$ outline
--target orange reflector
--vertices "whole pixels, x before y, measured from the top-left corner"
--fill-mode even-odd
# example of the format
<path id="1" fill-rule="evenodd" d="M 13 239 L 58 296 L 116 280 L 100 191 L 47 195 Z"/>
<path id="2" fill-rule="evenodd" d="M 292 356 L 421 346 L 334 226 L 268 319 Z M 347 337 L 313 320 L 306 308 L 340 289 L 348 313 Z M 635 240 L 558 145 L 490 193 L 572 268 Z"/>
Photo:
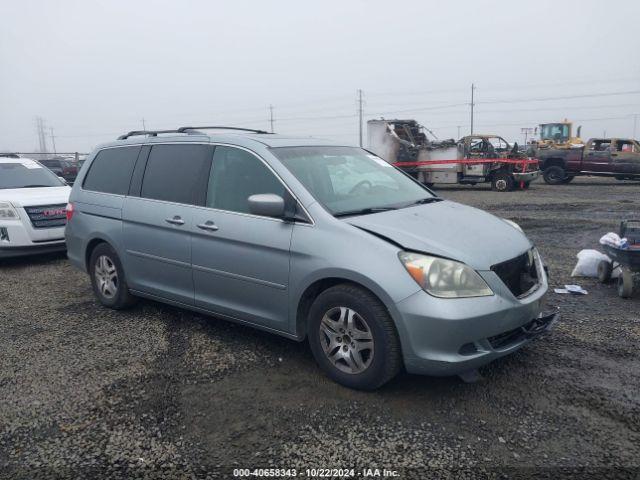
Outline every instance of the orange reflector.
<path id="1" fill-rule="evenodd" d="M 405 265 L 407 269 L 410 274 L 419 285 L 424 286 L 424 272 L 423 268 L 415 265 L 409 264 L 405 264 Z"/>

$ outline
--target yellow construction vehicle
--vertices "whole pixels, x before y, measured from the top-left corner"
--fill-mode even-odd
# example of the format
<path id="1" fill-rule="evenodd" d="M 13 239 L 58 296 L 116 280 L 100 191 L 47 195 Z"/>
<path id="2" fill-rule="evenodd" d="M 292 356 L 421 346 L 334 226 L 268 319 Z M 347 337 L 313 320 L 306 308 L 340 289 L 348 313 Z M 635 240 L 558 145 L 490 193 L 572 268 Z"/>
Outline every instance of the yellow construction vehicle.
<path id="1" fill-rule="evenodd" d="M 573 124 L 566 119 L 562 122 L 556 123 L 547 123 L 539 125 L 539 129 L 540 139 L 535 143 L 537 147 L 542 149 L 551 148 L 563 149 L 570 148 L 583 147 L 584 143 L 580 136 L 581 126 L 577 127 L 577 132 L 574 138 L 572 134 Z"/>

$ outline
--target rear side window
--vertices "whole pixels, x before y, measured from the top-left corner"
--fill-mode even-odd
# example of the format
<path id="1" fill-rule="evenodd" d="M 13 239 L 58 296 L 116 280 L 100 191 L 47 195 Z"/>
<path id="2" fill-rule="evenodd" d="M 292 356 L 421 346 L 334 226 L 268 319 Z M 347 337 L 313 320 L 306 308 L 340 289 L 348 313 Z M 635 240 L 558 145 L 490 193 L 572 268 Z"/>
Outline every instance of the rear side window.
<path id="1" fill-rule="evenodd" d="M 88 172 L 83 184 L 85 190 L 115 194 L 126 195 L 128 192 L 132 173 L 140 150 L 139 146 L 134 147 L 122 147 L 105 149 L 99 152 L 91 164 Z"/>
<path id="2" fill-rule="evenodd" d="M 141 196 L 147 198 L 186 204 L 198 204 L 197 198 L 203 179 L 207 178 L 209 173 L 211 157 L 211 146 L 196 144 L 172 144 L 168 145 L 154 145 L 151 149 L 144 174 L 142 185 Z"/>

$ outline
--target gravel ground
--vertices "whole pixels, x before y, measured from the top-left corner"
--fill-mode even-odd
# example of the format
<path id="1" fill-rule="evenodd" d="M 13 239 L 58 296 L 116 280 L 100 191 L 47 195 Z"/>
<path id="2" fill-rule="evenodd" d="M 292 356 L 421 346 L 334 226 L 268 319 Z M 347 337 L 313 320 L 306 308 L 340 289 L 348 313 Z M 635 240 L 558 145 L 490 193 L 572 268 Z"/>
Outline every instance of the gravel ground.
<path id="1" fill-rule="evenodd" d="M 356 477 L 367 468 L 386 468 L 405 478 L 514 478 L 574 476 L 581 478 L 638 478 L 640 468 L 640 298 L 621 300 L 612 286 L 581 278 L 579 282 L 590 292 L 588 296 L 549 295 L 549 303 L 561 307 L 562 317 L 553 331 L 512 355 L 482 369 L 483 380 L 468 385 L 455 378 L 431 378 L 403 374 L 374 394 L 347 390 L 326 379 L 315 365 L 307 345 L 145 300 L 126 313 L 102 309 L 93 299 L 87 276 L 71 267 L 63 255 L 3 261 L 0 265 L 0 478 L 178 478 L 231 477 L 233 467 L 296 468 L 302 474 L 306 468 L 355 468 Z M 535 182 L 527 192 L 495 193 L 481 186 L 439 189 L 441 196 L 482 208 L 519 222 L 541 251 L 550 269 L 553 286 L 576 281 L 569 276 L 579 249 L 596 247 L 599 236 L 616 228 L 620 219 L 639 215 L 640 184 L 579 177 L 571 185 L 554 187 Z"/>

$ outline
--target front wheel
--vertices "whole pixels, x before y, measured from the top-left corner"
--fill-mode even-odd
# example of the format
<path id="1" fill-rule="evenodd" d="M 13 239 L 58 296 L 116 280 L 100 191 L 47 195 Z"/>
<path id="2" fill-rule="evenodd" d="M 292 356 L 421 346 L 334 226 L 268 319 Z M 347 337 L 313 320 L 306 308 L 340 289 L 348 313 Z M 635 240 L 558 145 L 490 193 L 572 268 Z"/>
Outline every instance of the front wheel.
<path id="1" fill-rule="evenodd" d="M 313 355 L 322 370 L 332 379 L 338 383 L 350 388 L 366 390 L 376 389 L 394 377 L 400 370 L 402 363 L 399 339 L 392 320 L 384 305 L 371 293 L 357 286 L 348 284 L 341 284 L 330 288 L 320 294 L 314 302 L 309 313 L 308 338 Z"/>
<path id="2" fill-rule="evenodd" d="M 102 305 L 117 310 L 128 308 L 135 303 L 136 298 L 130 294 L 126 281 L 123 268 L 119 258 L 114 249 L 106 243 L 100 243 L 93 251 L 90 258 L 89 271 L 92 285 L 95 295 Z"/>
<path id="3" fill-rule="evenodd" d="M 624 298 L 630 298 L 633 296 L 634 286 L 634 282 L 633 273 L 629 270 L 623 267 L 620 274 L 618 278 L 618 283 L 617 288 L 619 297 Z"/>
<path id="4" fill-rule="evenodd" d="M 513 190 L 514 186 L 514 179 L 512 174 L 508 172 L 496 172 L 492 178 L 491 184 L 494 191 L 504 192 Z"/>

